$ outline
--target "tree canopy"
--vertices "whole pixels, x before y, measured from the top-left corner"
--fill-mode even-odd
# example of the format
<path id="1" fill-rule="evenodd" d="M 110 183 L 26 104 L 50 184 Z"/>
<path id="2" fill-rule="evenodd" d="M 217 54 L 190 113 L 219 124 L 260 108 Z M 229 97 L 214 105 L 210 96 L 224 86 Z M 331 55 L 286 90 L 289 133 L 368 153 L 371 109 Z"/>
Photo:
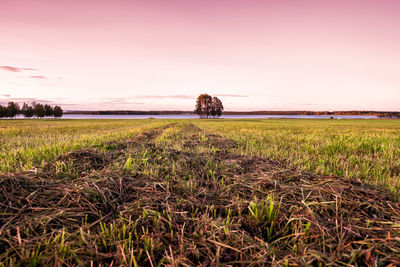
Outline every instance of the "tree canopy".
<path id="1" fill-rule="evenodd" d="M 55 118 L 59 118 L 62 117 L 63 113 L 63 111 L 61 107 L 59 106 L 55 106 L 53 110 L 53 115 Z"/>
<path id="2" fill-rule="evenodd" d="M 218 117 L 222 115 L 222 111 L 224 108 L 221 100 L 217 97 L 213 97 L 207 94 L 200 94 L 196 100 L 196 104 L 194 112 L 200 116 L 200 118 Z"/>
<path id="3" fill-rule="evenodd" d="M 7 111 L 7 117 L 15 117 L 18 113 L 19 115 L 20 108 L 18 104 L 13 102 L 9 102 L 7 108 L 6 107 Z"/>

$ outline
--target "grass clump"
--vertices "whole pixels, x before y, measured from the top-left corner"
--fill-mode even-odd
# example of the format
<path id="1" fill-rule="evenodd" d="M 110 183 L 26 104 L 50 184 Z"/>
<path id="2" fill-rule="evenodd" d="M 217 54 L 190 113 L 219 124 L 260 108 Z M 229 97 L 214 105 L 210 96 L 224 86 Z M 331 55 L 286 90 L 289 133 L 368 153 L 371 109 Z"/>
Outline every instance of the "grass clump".
<path id="1" fill-rule="evenodd" d="M 268 195 L 266 199 L 259 201 L 256 196 L 249 204 L 248 208 L 250 217 L 255 221 L 255 223 L 264 229 L 267 240 L 271 240 L 275 234 L 275 227 L 277 222 L 277 218 L 279 213 L 279 204 L 276 204 L 274 198 L 274 194 Z"/>

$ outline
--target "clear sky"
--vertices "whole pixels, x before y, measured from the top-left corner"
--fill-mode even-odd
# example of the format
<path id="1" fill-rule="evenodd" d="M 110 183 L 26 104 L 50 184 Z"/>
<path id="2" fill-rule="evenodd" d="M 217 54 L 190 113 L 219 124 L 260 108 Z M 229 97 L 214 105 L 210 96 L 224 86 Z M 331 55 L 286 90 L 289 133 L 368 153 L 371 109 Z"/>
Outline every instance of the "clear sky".
<path id="1" fill-rule="evenodd" d="M 175 0 L 0 0 L 0 104 L 10 100 L 47 102 L 60 105 L 65 109 L 97 110 L 106 109 L 163 110 L 193 110 L 196 96 L 202 92 L 219 96 L 227 110 L 400 110 L 400 1 L 392 0 Z"/>

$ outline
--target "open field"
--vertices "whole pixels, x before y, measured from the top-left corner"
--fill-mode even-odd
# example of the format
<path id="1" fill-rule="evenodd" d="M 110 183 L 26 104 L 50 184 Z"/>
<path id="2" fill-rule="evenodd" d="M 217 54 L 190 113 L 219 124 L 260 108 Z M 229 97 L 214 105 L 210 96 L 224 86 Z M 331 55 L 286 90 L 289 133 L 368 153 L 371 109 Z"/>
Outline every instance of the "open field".
<path id="1" fill-rule="evenodd" d="M 87 147 L 93 147 L 100 146 L 109 140 L 116 140 L 131 137 L 149 128 L 165 125 L 167 122 L 163 121 L 147 120 L 135 120 L 131 121 L 119 120 L 78 120 L 74 121 L 62 120 L 0 120 L 0 172 L 6 172 L 28 170 L 41 165 L 42 163 L 53 159 L 66 152 Z"/>
<path id="2" fill-rule="evenodd" d="M 333 266 L 400 265 L 400 205 L 397 200 L 400 188 L 399 179 L 400 122 L 388 120 L 355 121 L 305 120 L 213 120 L 53 121 L 0 121 L 0 167 L 3 173 L 0 177 L 0 266 L 25 265 L 83 265 L 93 263 L 106 265 L 149 266 L 169 265 L 176 266 L 277 265 L 328 265 Z"/>
<path id="3" fill-rule="evenodd" d="M 400 194 L 400 120 L 243 120 L 217 121 L 201 121 L 196 124 L 201 127 L 238 141 L 240 145 L 238 152 L 247 155 L 255 155 L 270 158 L 284 162 L 291 166 L 302 170 L 315 172 L 319 174 L 344 176 L 349 178 L 358 179 L 372 184 L 386 186 L 395 196 Z"/>

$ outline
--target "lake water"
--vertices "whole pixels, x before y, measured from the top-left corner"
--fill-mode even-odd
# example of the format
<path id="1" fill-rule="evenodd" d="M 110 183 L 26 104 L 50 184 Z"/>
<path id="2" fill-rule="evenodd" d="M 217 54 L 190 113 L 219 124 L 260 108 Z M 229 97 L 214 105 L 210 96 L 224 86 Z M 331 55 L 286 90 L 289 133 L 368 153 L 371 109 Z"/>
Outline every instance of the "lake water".
<path id="1" fill-rule="evenodd" d="M 341 116 L 337 115 L 224 115 L 219 118 L 224 119 L 328 119 L 332 117 L 336 119 L 376 119 L 376 116 L 355 116 L 345 115 Z M 69 114 L 64 114 L 62 118 L 65 119 L 147 119 L 151 118 L 160 119 L 196 119 L 199 117 L 196 115 L 91 115 Z"/>

